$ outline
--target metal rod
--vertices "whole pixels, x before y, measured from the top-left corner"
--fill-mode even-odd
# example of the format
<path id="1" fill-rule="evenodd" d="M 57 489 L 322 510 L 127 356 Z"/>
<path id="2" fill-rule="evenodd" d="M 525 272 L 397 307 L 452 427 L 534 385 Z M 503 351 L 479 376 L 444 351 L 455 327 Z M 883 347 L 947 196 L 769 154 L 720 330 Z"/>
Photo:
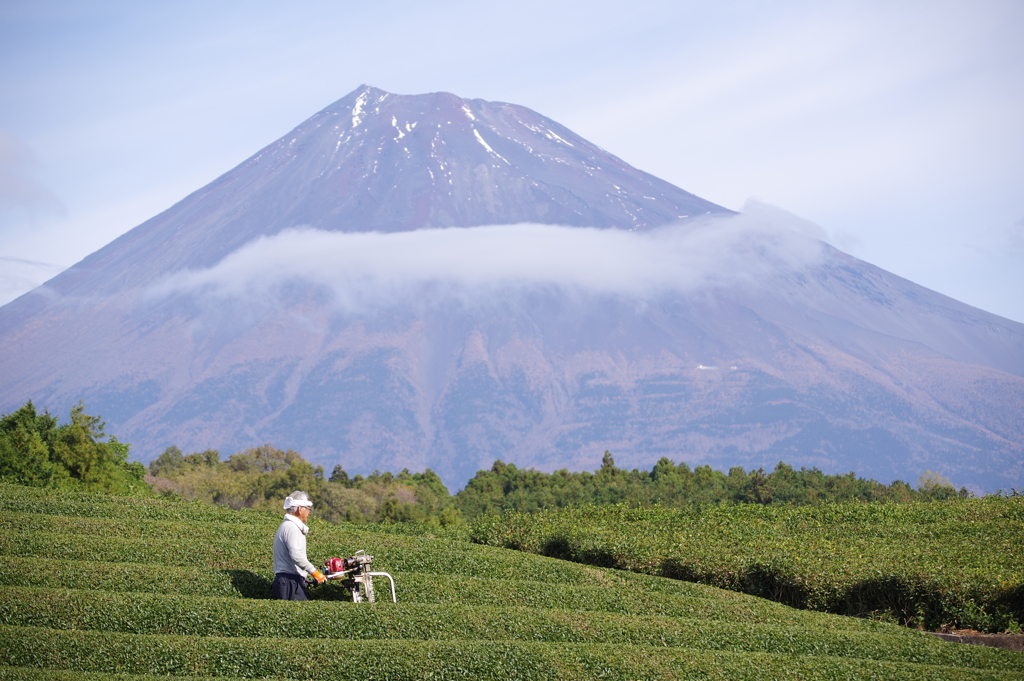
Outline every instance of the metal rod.
<path id="1" fill-rule="evenodd" d="M 389 579 L 392 595 L 392 599 L 394 603 L 397 603 L 395 584 L 394 580 L 390 574 L 385 572 L 370 572 L 367 574 L 371 577 L 376 576 L 383 576 Z"/>

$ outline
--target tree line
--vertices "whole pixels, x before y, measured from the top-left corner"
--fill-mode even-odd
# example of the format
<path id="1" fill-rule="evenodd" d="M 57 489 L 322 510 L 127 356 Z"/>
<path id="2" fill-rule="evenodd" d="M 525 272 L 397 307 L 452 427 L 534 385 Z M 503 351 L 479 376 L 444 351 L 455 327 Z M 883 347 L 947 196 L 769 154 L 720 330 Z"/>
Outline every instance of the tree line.
<path id="1" fill-rule="evenodd" d="M 726 473 L 705 465 L 694 467 L 663 458 L 648 471 L 618 469 L 611 453 L 606 451 L 600 468 L 593 472 L 573 472 L 563 469 L 549 474 L 496 460 L 489 470 L 480 470 L 459 493 L 452 496 L 435 471 L 393 473 L 376 471 L 367 476 L 351 476 L 339 464 L 327 476 L 322 466 L 314 465 L 292 450 L 280 450 L 268 444 L 240 451 L 222 460 L 216 449 L 184 455 L 178 447 L 169 447 L 147 466 L 128 461 L 129 445 L 105 434 L 102 419 L 86 415 L 81 404 L 71 409 L 70 422 L 61 426 L 47 411 L 39 415 L 30 401 L 18 411 L 0 418 L 0 480 L 38 486 L 82 488 L 117 493 L 165 495 L 242 508 L 280 510 L 281 499 L 295 489 L 309 491 L 318 517 L 331 522 L 347 521 L 351 523 L 414 522 L 437 526 L 457 526 L 484 516 L 595 504 L 622 504 L 633 507 L 749 504 L 798 505 L 851 501 L 905 503 L 970 496 L 964 487 L 958 491 L 943 476 L 925 471 L 915 488 L 899 479 L 887 485 L 853 474 L 827 475 L 816 468 L 797 470 L 781 461 L 773 470 L 732 468 Z"/>
<path id="2" fill-rule="evenodd" d="M 338 465 L 328 478 L 322 466 L 313 465 L 293 450 L 280 450 L 268 444 L 244 450 L 221 461 L 218 452 L 213 450 L 185 455 L 176 447 L 169 447 L 149 464 L 147 480 L 158 494 L 193 499 L 239 508 L 245 507 L 280 511 L 283 498 L 296 489 L 308 491 L 318 517 L 331 522 L 346 521 L 354 524 L 416 521 L 439 525 L 459 524 L 463 521 L 447 489 L 437 474 L 429 469 L 422 473 L 414 473 L 404 470 L 397 474 L 376 472 L 366 477 L 359 475 L 351 477 Z"/>

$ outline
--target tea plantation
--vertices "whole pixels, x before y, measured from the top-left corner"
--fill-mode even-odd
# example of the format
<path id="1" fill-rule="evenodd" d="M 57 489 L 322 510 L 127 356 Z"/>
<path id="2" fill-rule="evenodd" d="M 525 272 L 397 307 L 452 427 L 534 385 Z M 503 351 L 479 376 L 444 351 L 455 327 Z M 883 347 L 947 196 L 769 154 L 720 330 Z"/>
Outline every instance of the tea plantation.
<path id="1" fill-rule="evenodd" d="M 794 609 L 763 599 L 693 583 L 578 564 L 523 552 L 423 536 L 401 536 L 312 521 L 308 553 L 315 562 L 365 549 L 375 556 L 374 567 L 395 575 L 400 603 L 352 604 L 337 584 L 317 588 L 310 603 L 269 601 L 271 539 L 279 521 L 277 514 L 233 510 L 201 504 L 60 492 L 0 485 L 0 679 L 43 681 L 145 681 L 169 678 L 361 679 L 1024 679 L 1024 654 L 944 642 L 922 632 L 880 622 Z"/>
<path id="2" fill-rule="evenodd" d="M 621 506 L 588 507 L 512 515 L 481 521 L 475 526 L 473 540 L 490 545 L 512 548 L 585 563 L 698 582 L 769 598 L 795 607 L 886 620 L 931 630 L 946 626 L 991 631 L 1019 631 L 1024 621 L 1024 497 L 986 497 L 926 503 L 892 504 L 830 504 L 796 507 L 767 507 L 754 504 L 693 509 L 632 509 Z"/>

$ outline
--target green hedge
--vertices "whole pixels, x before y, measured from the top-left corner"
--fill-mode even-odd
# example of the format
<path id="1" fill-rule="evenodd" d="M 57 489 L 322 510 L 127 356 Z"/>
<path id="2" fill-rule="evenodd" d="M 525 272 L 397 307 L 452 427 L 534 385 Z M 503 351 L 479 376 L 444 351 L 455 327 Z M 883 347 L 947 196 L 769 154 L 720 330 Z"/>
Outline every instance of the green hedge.
<path id="1" fill-rule="evenodd" d="M 396 578 L 400 603 L 475 605 L 501 607 L 524 606 L 542 608 L 690 618 L 698 617 L 714 620 L 815 627 L 850 631 L 881 631 L 890 626 L 868 620 L 854 619 L 796 610 L 768 601 L 702 586 L 645 577 L 642 581 L 629 578 L 642 576 L 595 569 L 594 586 L 553 584 L 523 580 L 459 577 L 443 580 L 433 573 L 397 573 Z M 80 561 L 54 563 L 42 571 L 36 558 L 0 558 L 0 587 L 58 587 L 97 591 L 152 593 L 176 595 L 258 598 L 269 598 L 272 574 L 238 570 L 226 570 Z M 348 593 L 334 584 L 312 590 L 313 600 L 349 600 Z M 654 582 L 667 587 L 678 586 L 683 593 L 649 588 L 644 582 Z M 686 595 L 685 589 L 695 586 L 710 593 L 697 597 Z"/>
<path id="2" fill-rule="evenodd" d="M 256 517 L 247 523 L 234 523 L 210 520 L 160 520 L 96 517 L 82 517 L 70 515 L 28 514 L 0 510 L 0 533 L 37 534 L 87 534 L 95 537 L 172 536 L 183 536 L 206 541 L 227 541 L 250 540 L 261 537 L 265 540 L 275 532 L 281 519 L 276 517 Z M 332 530 L 336 533 L 336 527 L 326 526 Z"/>
<path id="3" fill-rule="evenodd" d="M 0 591 L 0 625 L 89 630 L 143 634 L 170 634 L 197 637 L 264 637 L 357 640 L 371 639 L 528 641 L 558 643 L 600 643 L 857 658 L 1008 670 L 1020 669 L 1024 659 L 1019 655 L 999 650 L 950 644 L 925 634 L 892 626 L 877 634 L 696 619 L 629 616 L 604 613 L 529 608 L 404 604 L 376 607 L 344 603 L 315 602 L 300 605 L 284 602 L 2 587 Z"/>
<path id="4" fill-rule="evenodd" d="M 699 582 L 764 597 L 796 607 L 859 616 L 872 615 L 931 629 L 944 625 L 967 626 L 983 630 L 1015 630 L 1024 622 L 1024 498 L 987 498 L 936 503 L 895 505 L 855 504 L 787 508 L 753 506 L 683 510 L 594 507 L 509 516 L 476 524 L 473 534 L 475 541 L 574 561 Z"/>
<path id="5" fill-rule="evenodd" d="M 615 644 L 564 644 L 513 642 L 419 641 L 352 641 L 305 639 L 186 637 L 79 631 L 57 631 L 37 628 L 0 626 L 0 665 L 71 669 L 80 671 L 189 676 L 283 676 L 320 681 L 439 678 L 560 680 L 588 679 L 717 679 L 762 681 L 766 679 L 839 679 L 938 680 L 1023 679 L 1024 673 L 858 659 L 712 651 Z"/>
<path id="6" fill-rule="evenodd" d="M 29 510 L 38 514 L 84 517 L 185 521 L 207 521 L 246 524 L 265 521 L 276 516 L 276 513 L 246 509 L 237 510 L 196 501 L 182 501 L 133 497 L 81 491 L 36 488 L 0 483 L 0 511 L 23 513 Z"/>
<path id="7" fill-rule="evenodd" d="M 271 556 L 273 532 L 255 533 L 251 540 L 216 540 L 195 538 L 188 535 L 188 525 L 181 525 L 178 532 L 134 533 L 131 537 L 111 536 L 94 536 L 87 533 L 0 534 L 0 556 L 31 557 L 55 561 L 81 560 L 179 566 L 202 566 L 219 569 L 250 569 L 268 564 Z M 374 568 L 393 573 L 404 571 L 511 579 L 528 578 L 534 581 L 583 584 L 592 580 L 592 574 L 578 565 L 447 540 L 365 535 L 335 543 L 329 535 L 310 533 L 307 554 L 317 564 L 330 556 L 349 555 L 360 549 L 366 549 L 375 556 Z"/>
<path id="8" fill-rule="evenodd" d="M 206 596 L 260 598 L 270 598 L 269 584 L 273 574 L 267 572 L 260 574 L 244 571 L 217 570 L 202 568 L 164 566 L 156 567 L 151 564 L 111 563 L 80 560 L 42 562 L 36 557 L 0 557 L 0 586 L 37 587 L 60 587 L 74 589 L 89 589 L 97 591 L 155 593 Z M 159 579 L 153 572 L 159 568 Z M 233 579 L 236 573 L 240 579 Z"/>
<path id="9" fill-rule="evenodd" d="M 168 681 L 166 676 L 87 672 L 62 669 L 51 669 L 28 667 L 0 667 L 0 680 L 5 681 Z M 176 677 L 190 681 L 240 681 L 245 677 L 211 677 Z M 289 681 L 289 679 L 265 677 L 264 681 Z"/>

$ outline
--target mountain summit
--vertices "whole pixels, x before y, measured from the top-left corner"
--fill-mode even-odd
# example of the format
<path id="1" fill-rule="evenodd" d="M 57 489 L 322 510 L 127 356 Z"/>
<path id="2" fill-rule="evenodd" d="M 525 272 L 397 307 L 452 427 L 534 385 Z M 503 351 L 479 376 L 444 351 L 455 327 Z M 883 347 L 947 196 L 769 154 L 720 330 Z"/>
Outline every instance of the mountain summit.
<path id="1" fill-rule="evenodd" d="M 403 97 L 363 85 L 232 170 L 0 310 L 0 410 L 9 411 L 28 399 L 59 412 L 81 399 L 146 460 L 173 444 L 185 449 L 230 451 L 268 441 L 354 472 L 431 466 L 455 487 L 496 458 L 549 469 L 595 467 L 609 448 L 620 465 L 648 467 L 663 456 L 692 464 L 770 466 L 778 462 L 913 482 L 925 468 L 985 489 L 1024 485 L 1024 326 L 949 299 L 803 236 L 764 227 L 644 173 L 530 109 L 439 93 Z"/>
<path id="2" fill-rule="evenodd" d="M 521 106 L 460 98 L 452 94 L 396 95 L 365 85 L 321 111 L 232 170 L 90 256 L 46 285 L 62 293 L 115 293 L 179 269 L 211 266 L 252 239 L 297 226 L 344 232 L 392 232 L 418 229 L 525 223 L 537 223 L 644 230 L 689 217 L 731 212 L 634 168 L 549 119 Z"/>

